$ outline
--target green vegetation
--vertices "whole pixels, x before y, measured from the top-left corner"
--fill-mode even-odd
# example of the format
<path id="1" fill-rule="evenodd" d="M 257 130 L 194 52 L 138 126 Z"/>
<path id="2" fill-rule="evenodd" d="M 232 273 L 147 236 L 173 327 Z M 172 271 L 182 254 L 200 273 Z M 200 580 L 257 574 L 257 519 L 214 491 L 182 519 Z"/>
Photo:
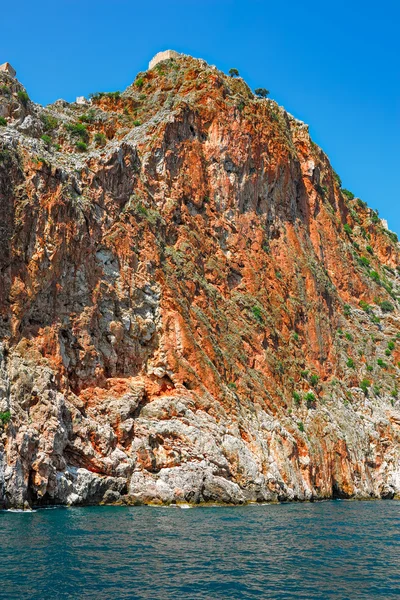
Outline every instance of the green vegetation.
<path id="1" fill-rule="evenodd" d="M 333 172 L 334 178 L 336 182 L 340 189 L 342 186 L 342 181 L 339 175 L 334 171 Z"/>
<path id="2" fill-rule="evenodd" d="M 361 256 L 359 260 L 361 264 L 367 267 L 371 266 L 370 265 L 370 260 L 364 256 Z"/>
<path id="3" fill-rule="evenodd" d="M 382 359 L 378 359 L 377 362 L 378 366 L 384 369 L 388 368 L 387 367 L 387 365 Z"/>
<path id="4" fill-rule="evenodd" d="M 368 389 L 371 385 L 371 381 L 367 379 L 363 379 L 360 383 L 360 387 L 364 393 L 366 396 L 368 392 Z"/>
<path id="5" fill-rule="evenodd" d="M 233 382 L 229 382 L 228 385 L 229 388 L 233 390 L 236 390 L 237 388 L 236 384 Z"/>
<path id="6" fill-rule="evenodd" d="M 144 83 L 144 79 L 142 78 L 137 78 L 135 82 L 135 86 L 139 89 L 141 89 L 143 87 Z"/>
<path id="7" fill-rule="evenodd" d="M 391 356 L 391 351 L 388 347 L 385 351 L 385 355 L 387 356 Z"/>
<path id="8" fill-rule="evenodd" d="M 314 387 L 318 384 L 319 378 L 320 377 L 316 374 L 312 374 L 310 377 L 310 382 L 313 387 Z"/>
<path id="9" fill-rule="evenodd" d="M 52 141 L 51 137 L 48 135 L 45 134 L 41 136 L 41 140 L 45 142 L 46 145 L 51 145 Z"/>
<path id="10" fill-rule="evenodd" d="M 380 283 L 380 276 L 377 272 L 373 270 L 374 271 L 370 271 L 369 275 L 376 283 Z"/>
<path id="11" fill-rule="evenodd" d="M 354 368 L 355 366 L 354 360 L 351 358 L 349 358 L 346 363 L 348 368 Z"/>
<path id="12" fill-rule="evenodd" d="M 88 142 L 89 136 L 86 125 L 82 123 L 79 123 L 71 124 L 70 123 L 65 125 L 66 130 L 74 137 L 78 137 L 81 138 L 81 141 Z"/>
<path id="13" fill-rule="evenodd" d="M 54 117 L 50 115 L 41 115 L 40 118 L 44 125 L 46 131 L 51 131 L 57 128 L 58 124 L 58 120 Z"/>
<path id="14" fill-rule="evenodd" d="M 231 68 L 229 71 L 229 75 L 232 77 L 238 77 L 239 75 L 239 71 L 235 68 Z"/>
<path id="15" fill-rule="evenodd" d="M 398 243 L 398 235 L 396 233 L 389 230 L 386 230 L 386 233 L 389 237 L 394 243 Z"/>
<path id="16" fill-rule="evenodd" d="M 379 305 L 382 311 L 386 313 L 389 312 L 393 312 L 394 310 L 394 305 L 387 300 L 383 300 Z"/>
<path id="17" fill-rule="evenodd" d="M 292 336 L 295 341 L 298 341 L 299 340 L 299 336 L 297 332 L 293 332 Z"/>
<path id="18" fill-rule="evenodd" d="M 17 96 L 18 98 L 25 107 L 27 106 L 29 100 L 29 96 L 28 95 L 25 91 L 19 90 L 17 94 Z"/>
<path id="19" fill-rule="evenodd" d="M 139 120 L 134 120 L 133 123 L 134 126 L 136 127 L 141 125 L 141 121 Z"/>
<path id="20" fill-rule="evenodd" d="M 300 405 L 301 401 L 301 395 L 296 391 L 294 391 L 293 394 L 293 399 L 296 405 Z"/>
<path id="21" fill-rule="evenodd" d="M 393 341 L 389 341 L 388 344 L 388 349 L 391 351 L 395 349 L 395 342 Z"/>
<path id="22" fill-rule="evenodd" d="M 345 304 L 343 310 L 344 315 L 346 316 L 350 316 L 351 314 L 351 308 L 349 304 Z"/>
<path id="23" fill-rule="evenodd" d="M 345 335 L 346 339 L 349 341 L 353 341 L 353 337 L 350 333 L 346 332 Z"/>
<path id="24" fill-rule="evenodd" d="M 372 255 L 374 254 L 373 249 L 370 245 L 367 245 L 366 248 L 367 252 L 371 254 Z"/>
<path id="25" fill-rule="evenodd" d="M 378 211 L 373 211 L 371 208 L 371 219 L 372 223 L 377 224 L 380 222 L 379 215 Z"/>
<path id="26" fill-rule="evenodd" d="M 0 413 L 0 422 L 4 425 L 9 423 L 11 419 L 11 413 L 8 409 L 7 411 L 1 412 Z"/>
<path id="27" fill-rule="evenodd" d="M 308 392 L 305 396 L 305 399 L 307 404 L 307 408 L 311 408 L 313 404 L 314 404 L 316 400 L 315 396 L 312 392 Z"/>
<path id="28" fill-rule="evenodd" d="M 344 188 L 342 188 L 342 192 L 346 197 L 346 198 L 350 200 L 354 199 L 355 196 L 354 195 L 352 192 Z"/>
<path id="29" fill-rule="evenodd" d="M 6 85 L 1 85 L 0 88 L 0 94 L 5 95 L 10 95 L 11 93 L 11 92 L 10 88 Z"/>
<path id="30" fill-rule="evenodd" d="M 254 94 L 255 92 L 255 95 L 262 98 L 266 98 L 269 94 L 271 92 L 265 88 L 256 88 Z"/>
<path id="31" fill-rule="evenodd" d="M 104 133 L 96 133 L 93 138 L 96 145 L 100 147 L 101 147 L 105 146 L 106 142 L 106 137 Z"/>
<path id="32" fill-rule="evenodd" d="M 260 307 L 258 306 L 254 306 L 253 305 L 252 310 L 253 315 L 258 322 L 262 324 L 263 322 L 262 311 Z"/>
<path id="33" fill-rule="evenodd" d="M 360 208 L 366 209 L 367 207 L 367 203 L 360 199 L 357 199 L 357 203 Z"/>
<path id="34" fill-rule="evenodd" d="M 80 140 L 78 141 L 77 141 L 75 146 L 78 151 L 82 152 L 86 152 L 88 148 L 86 143 L 81 140 Z"/>
<path id="35" fill-rule="evenodd" d="M 343 227 L 344 231 L 349 235 L 351 235 L 353 233 L 352 229 L 350 225 L 346 223 Z"/>
<path id="36" fill-rule="evenodd" d="M 82 123 L 91 123 L 95 122 L 96 118 L 94 109 L 90 109 L 87 113 L 84 114 L 79 117 L 79 121 Z"/>
<path id="37" fill-rule="evenodd" d="M 0 117 L 0 126 L 5 126 L 7 125 L 7 121 L 4 117 Z"/>
<path id="38" fill-rule="evenodd" d="M 359 303 L 360 308 L 362 308 L 365 312 L 369 313 L 371 311 L 371 307 L 368 303 L 363 300 L 360 300 Z"/>
<path id="39" fill-rule="evenodd" d="M 298 430 L 299 428 L 300 432 L 304 432 L 305 431 L 303 422 L 301 421 L 299 421 L 297 425 L 298 425 Z"/>

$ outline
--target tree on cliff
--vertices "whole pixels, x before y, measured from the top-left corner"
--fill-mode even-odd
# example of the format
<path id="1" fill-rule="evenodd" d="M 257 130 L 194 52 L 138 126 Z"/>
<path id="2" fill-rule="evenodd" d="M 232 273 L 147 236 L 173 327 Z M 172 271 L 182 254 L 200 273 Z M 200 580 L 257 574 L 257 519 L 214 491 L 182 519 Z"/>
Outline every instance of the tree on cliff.
<path id="1" fill-rule="evenodd" d="M 264 98 L 265 98 L 269 95 L 270 91 L 265 88 L 257 88 L 254 93 L 259 97 Z"/>
<path id="2" fill-rule="evenodd" d="M 235 68 L 231 68 L 229 71 L 229 75 L 232 77 L 238 77 L 239 75 L 239 71 Z"/>

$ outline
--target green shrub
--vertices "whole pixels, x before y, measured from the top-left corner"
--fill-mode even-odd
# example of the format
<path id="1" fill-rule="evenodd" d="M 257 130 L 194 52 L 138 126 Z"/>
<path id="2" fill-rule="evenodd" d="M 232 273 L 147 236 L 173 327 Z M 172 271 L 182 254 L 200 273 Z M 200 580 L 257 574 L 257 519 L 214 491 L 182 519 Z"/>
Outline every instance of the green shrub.
<path id="1" fill-rule="evenodd" d="M 296 405 L 300 405 L 301 401 L 301 395 L 296 391 L 294 391 L 293 394 L 293 399 Z"/>
<path id="2" fill-rule="evenodd" d="M 345 335 L 346 339 L 349 341 L 353 341 L 353 337 L 350 333 L 346 332 Z"/>
<path id="3" fill-rule="evenodd" d="M 351 314 L 351 308 L 349 304 L 345 304 L 343 310 L 344 315 L 346 316 L 350 316 Z"/>
<path id="4" fill-rule="evenodd" d="M 0 88 L 0 94 L 5 95 L 11 95 L 11 91 L 9 87 L 6 85 L 1 85 Z"/>
<path id="5" fill-rule="evenodd" d="M 395 342 L 393 341 L 389 341 L 388 344 L 388 349 L 392 351 L 393 350 L 395 349 Z"/>
<path id="6" fill-rule="evenodd" d="M 380 281 L 380 275 L 375 271 L 371 271 L 369 274 L 372 279 L 377 283 L 381 282 Z"/>
<path id="7" fill-rule="evenodd" d="M 367 252 L 371 254 L 372 256 L 374 252 L 373 253 L 373 248 L 369 245 L 367 245 L 366 248 Z"/>
<path id="8" fill-rule="evenodd" d="M 46 131 L 51 131 L 57 128 L 59 122 L 56 118 L 50 115 L 42 114 L 40 118 L 44 125 Z"/>
<path id="9" fill-rule="evenodd" d="M 239 75 L 239 71 L 235 68 L 231 68 L 229 71 L 229 75 L 232 77 L 238 77 Z"/>
<path id="10" fill-rule="evenodd" d="M 398 243 L 398 235 L 394 232 L 387 230 L 386 229 L 386 233 L 389 237 L 394 243 Z"/>
<path id="11" fill-rule="evenodd" d="M 134 120 L 133 123 L 134 126 L 136 127 L 141 125 L 141 121 L 139 120 Z"/>
<path id="12" fill-rule="evenodd" d="M 266 98 L 269 94 L 270 92 L 265 88 L 258 88 L 256 89 L 255 90 L 255 95 L 259 96 L 257 97 Z"/>
<path id="13" fill-rule="evenodd" d="M 307 370 L 302 370 L 301 373 L 300 372 L 302 378 L 307 378 L 309 373 L 309 371 Z"/>
<path id="14" fill-rule="evenodd" d="M 368 372 L 372 372 L 373 370 L 373 369 L 372 365 L 366 365 L 366 369 Z"/>
<path id="15" fill-rule="evenodd" d="M 298 341 L 299 340 L 299 336 L 297 332 L 293 332 L 292 336 L 295 341 Z"/>
<path id="16" fill-rule="evenodd" d="M 144 83 L 144 79 L 142 78 L 137 78 L 135 82 L 135 86 L 139 89 L 141 89 L 143 87 Z"/>
<path id="17" fill-rule="evenodd" d="M 116 91 L 114 92 L 107 92 L 104 94 L 106 97 L 118 100 L 120 98 L 121 94 L 121 92 L 120 91 Z"/>
<path id="18" fill-rule="evenodd" d="M 357 203 L 360 208 L 366 209 L 367 207 L 367 206 L 366 202 L 362 201 L 361 199 L 357 199 Z"/>
<path id="19" fill-rule="evenodd" d="M 388 347 L 385 351 L 385 355 L 387 356 L 391 356 L 391 351 Z"/>
<path id="20" fill-rule="evenodd" d="M 367 267 L 371 266 L 370 265 L 370 260 L 364 256 L 361 256 L 360 259 L 359 258 L 361 264 Z"/>
<path id="21" fill-rule="evenodd" d="M 93 138 L 96 145 L 101 147 L 105 146 L 106 142 L 106 137 L 104 133 L 96 133 Z"/>
<path id="22" fill-rule="evenodd" d="M 387 364 L 381 359 L 378 359 L 377 362 L 378 366 L 385 369 L 387 368 Z"/>
<path id="23" fill-rule="evenodd" d="M 334 178 L 336 182 L 340 189 L 342 186 L 342 181 L 339 175 L 334 171 L 333 172 Z"/>
<path id="24" fill-rule="evenodd" d="M 263 323 L 262 311 L 260 307 L 258 306 L 253 306 L 252 309 L 253 316 L 254 316 L 256 320 L 260 323 Z"/>
<path id="25" fill-rule="evenodd" d="M 87 113 L 84 114 L 79 117 L 79 121 L 82 123 L 91 123 L 95 122 L 96 118 L 94 109 L 90 109 Z"/>
<path id="26" fill-rule="evenodd" d="M 371 381 L 367 379 L 363 379 L 360 383 L 360 387 L 364 393 L 366 396 L 368 392 L 368 389 L 371 385 Z"/>
<path id="27" fill-rule="evenodd" d="M 313 404 L 314 404 L 316 399 L 314 394 L 310 392 L 309 392 L 305 395 L 305 399 L 307 404 L 307 408 L 311 408 Z"/>
<path id="28" fill-rule="evenodd" d="M 304 432 L 305 431 L 303 422 L 301 421 L 299 421 L 297 425 L 298 425 L 298 430 L 299 428 L 300 432 Z"/>
<path id="29" fill-rule="evenodd" d="M 346 223 L 343 228 L 345 232 L 349 235 L 351 235 L 353 233 L 352 229 L 349 224 Z"/>
<path id="30" fill-rule="evenodd" d="M 316 374 L 312 374 L 310 377 L 310 382 L 313 387 L 317 385 L 319 380 L 319 376 Z"/>
<path id="31" fill-rule="evenodd" d="M 382 311 L 386 313 L 389 312 L 393 312 L 394 310 L 394 305 L 387 300 L 383 300 L 379 305 Z"/>
<path id="32" fill-rule="evenodd" d="M 363 300 L 360 300 L 359 303 L 360 308 L 362 308 L 365 312 L 369 313 L 371 311 L 371 307 L 368 303 Z"/>
<path id="33" fill-rule="evenodd" d="M 7 121 L 4 117 L 0 117 L 0 126 L 5 126 L 7 125 Z"/>
<path id="34" fill-rule="evenodd" d="M 50 145 L 52 142 L 52 140 L 50 136 L 45 134 L 41 136 L 41 140 L 45 142 L 46 145 Z"/>
<path id="35" fill-rule="evenodd" d="M 233 390 L 236 390 L 237 389 L 237 385 L 233 382 L 229 382 L 228 385 L 229 388 Z"/>
<path id="36" fill-rule="evenodd" d="M 344 188 L 342 188 L 342 193 L 350 200 L 354 199 L 355 196 L 354 195 L 352 192 Z"/>
<path id="37" fill-rule="evenodd" d="M 87 142 L 89 138 L 87 127 L 86 125 L 82 123 L 78 123 L 72 124 L 69 123 L 65 125 L 66 130 L 73 136 L 82 138 L 81 139 L 81 140 Z"/>
<path id="38" fill-rule="evenodd" d="M 349 358 L 346 363 L 348 368 L 354 368 L 355 366 L 354 360 L 351 358 Z"/>
<path id="39" fill-rule="evenodd" d="M 372 223 L 377 224 L 380 222 L 379 215 L 378 216 L 378 211 L 375 211 L 371 210 L 371 219 Z"/>
<path id="40" fill-rule="evenodd" d="M 77 141 L 75 146 L 78 151 L 82 152 L 86 152 L 88 148 L 86 143 L 81 140 L 80 140 L 78 141 Z"/>
<path id="41" fill-rule="evenodd" d="M 0 413 L 0 422 L 4 425 L 9 423 L 11 419 L 11 413 L 8 409 L 7 411 L 1 412 Z"/>
<path id="42" fill-rule="evenodd" d="M 29 96 L 28 95 L 25 91 L 20 90 L 17 92 L 17 96 L 18 98 L 25 107 L 27 106 L 29 100 Z"/>

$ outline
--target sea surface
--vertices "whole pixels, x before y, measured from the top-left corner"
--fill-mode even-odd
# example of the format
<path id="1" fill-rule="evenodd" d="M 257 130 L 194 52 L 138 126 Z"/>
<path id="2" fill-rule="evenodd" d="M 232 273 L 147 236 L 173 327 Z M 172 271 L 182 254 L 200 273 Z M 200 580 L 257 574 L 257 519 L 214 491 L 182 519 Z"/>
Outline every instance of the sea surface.
<path id="1" fill-rule="evenodd" d="M 373 599 L 400 598 L 400 501 L 357 502 L 331 501 L 319 503 L 190 508 L 154 507 L 100 507 L 40 509 L 34 512 L 0 511 L 0 598 L 5 600 L 54 599 L 149 599 L 153 600 L 248 599 Z"/>

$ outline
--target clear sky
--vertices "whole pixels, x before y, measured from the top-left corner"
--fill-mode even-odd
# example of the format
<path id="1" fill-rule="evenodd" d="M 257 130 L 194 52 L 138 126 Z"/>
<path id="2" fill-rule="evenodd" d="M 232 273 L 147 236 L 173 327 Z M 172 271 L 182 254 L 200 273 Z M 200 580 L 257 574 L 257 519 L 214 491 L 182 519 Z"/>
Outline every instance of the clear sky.
<path id="1" fill-rule="evenodd" d="M 1 9 L 0 62 L 8 61 L 17 69 L 17 75 L 34 101 L 46 104 L 61 98 L 71 101 L 78 95 L 87 95 L 91 92 L 122 90 L 132 82 L 137 72 L 146 69 L 149 59 L 158 51 L 170 48 L 205 59 L 225 72 L 232 67 L 237 68 L 251 87 L 267 87 L 274 99 L 291 113 L 309 124 L 312 137 L 326 152 L 346 187 L 379 211 L 381 217 L 388 220 L 390 228 L 400 233 L 400 85 L 399 68 L 400 46 L 400 5 L 398 0 L 330 0 L 258 0 L 174 0 L 138 2 L 134 0 L 20 0 L 16 2 L 3 2 Z"/>

